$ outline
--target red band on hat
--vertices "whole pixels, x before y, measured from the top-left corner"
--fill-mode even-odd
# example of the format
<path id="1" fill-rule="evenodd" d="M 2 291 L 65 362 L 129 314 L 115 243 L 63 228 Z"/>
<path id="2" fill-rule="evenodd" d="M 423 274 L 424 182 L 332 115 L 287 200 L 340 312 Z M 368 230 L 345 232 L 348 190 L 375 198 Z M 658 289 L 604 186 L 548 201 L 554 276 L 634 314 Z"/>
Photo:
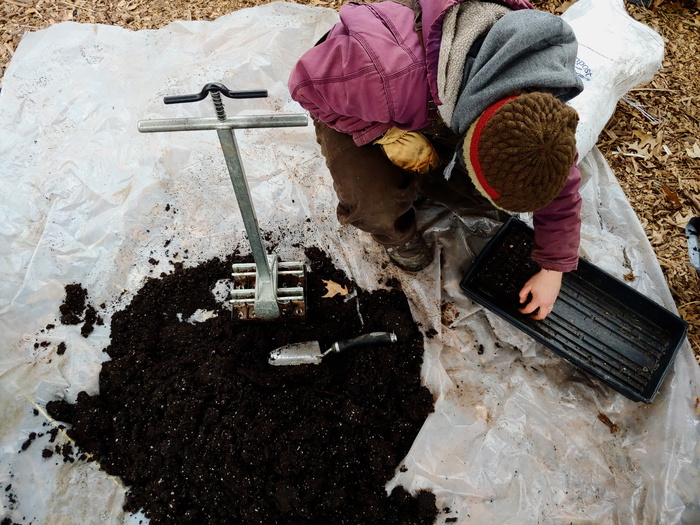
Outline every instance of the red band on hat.
<path id="1" fill-rule="evenodd" d="M 481 186 L 491 199 L 496 199 L 500 198 L 500 194 L 495 189 L 489 185 L 484 176 L 478 158 L 478 144 L 483 130 L 490 119 L 503 105 L 518 96 L 512 96 L 500 100 L 487 108 L 477 121 L 474 130 L 469 147 L 469 153 L 470 161 L 472 165 L 477 179 Z"/>

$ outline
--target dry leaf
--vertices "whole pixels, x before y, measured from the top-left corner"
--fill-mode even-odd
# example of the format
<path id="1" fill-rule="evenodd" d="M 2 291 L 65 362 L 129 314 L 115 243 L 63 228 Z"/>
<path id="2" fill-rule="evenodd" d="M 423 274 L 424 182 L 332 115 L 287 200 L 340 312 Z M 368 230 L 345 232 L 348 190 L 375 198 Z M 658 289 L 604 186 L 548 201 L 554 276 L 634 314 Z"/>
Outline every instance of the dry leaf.
<path id="1" fill-rule="evenodd" d="M 599 413 L 597 418 L 607 426 L 609 427 L 611 433 L 615 433 L 619 430 L 618 426 L 610 420 L 610 418 L 606 415 L 602 413 Z"/>
<path id="2" fill-rule="evenodd" d="M 674 192 L 664 183 L 662 186 L 662 188 L 668 200 L 671 201 L 674 206 L 679 208 L 683 206 L 677 194 Z"/>
<path id="3" fill-rule="evenodd" d="M 623 154 L 626 156 L 632 156 L 632 155 L 647 159 L 651 157 L 651 152 L 647 145 L 642 145 L 639 141 L 635 141 L 635 142 L 627 144 L 627 148 L 633 153 Z"/>
<path id="4" fill-rule="evenodd" d="M 691 158 L 697 159 L 700 158 L 700 144 L 697 142 L 690 147 L 686 147 L 686 151 L 687 155 Z"/>
<path id="5" fill-rule="evenodd" d="M 628 144 L 628 148 L 634 152 L 632 155 L 646 159 L 649 159 L 655 157 L 660 160 L 663 160 L 663 154 L 670 155 L 671 153 L 668 147 L 663 144 L 664 136 L 663 131 L 659 131 L 656 136 L 653 135 L 640 130 L 634 130 L 633 134 L 638 140 Z"/>
<path id="6" fill-rule="evenodd" d="M 685 229 L 688 222 L 694 215 L 692 210 L 680 210 L 673 215 L 672 220 L 679 228 Z"/>
<path id="7" fill-rule="evenodd" d="M 644 132 L 640 130 L 634 130 L 633 135 L 639 139 L 639 143 L 641 148 L 645 148 L 647 147 L 651 150 L 657 146 L 659 142 L 652 134 Z"/>
<path id="8" fill-rule="evenodd" d="M 655 230 L 654 232 L 653 230 L 649 239 L 652 245 L 657 245 L 662 244 L 664 243 L 666 239 L 665 235 L 661 231 Z"/>
<path id="9" fill-rule="evenodd" d="M 568 8 L 576 2 L 576 0 L 566 0 L 560 5 L 555 9 L 555 12 L 561 14 L 565 12 Z"/>
<path id="10" fill-rule="evenodd" d="M 328 280 L 322 280 L 326 285 L 327 293 L 321 297 L 326 298 L 330 298 L 336 295 L 340 295 L 344 296 L 349 293 L 347 286 L 342 286 L 332 281 Z"/>

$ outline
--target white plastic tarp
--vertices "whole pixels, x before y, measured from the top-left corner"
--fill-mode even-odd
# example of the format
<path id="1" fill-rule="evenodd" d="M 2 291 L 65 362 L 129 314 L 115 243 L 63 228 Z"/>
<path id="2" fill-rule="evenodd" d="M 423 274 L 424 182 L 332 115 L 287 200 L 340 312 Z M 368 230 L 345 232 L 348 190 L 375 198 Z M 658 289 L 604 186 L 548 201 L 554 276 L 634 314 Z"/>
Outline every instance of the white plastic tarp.
<path id="1" fill-rule="evenodd" d="M 124 488 L 91 463 L 44 460 L 38 450 L 49 445 L 43 405 L 62 396 L 72 402 L 80 391 L 96 393 L 112 313 L 128 301 L 148 277 L 169 269 L 170 253 L 189 254 L 186 266 L 248 246 L 216 133 L 204 131 L 140 134 L 136 122 L 147 119 L 213 116 L 211 102 L 164 106 L 162 96 L 196 93 L 208 82 L 221 82 L 232 90 L 267 89 L 269 98 L 225 101 L 229 115 L 301 112 L 287 92 L 286 79 L 294 61 L 337 21 L 336 11 L 280 2 L 235 12 L 211 22 L 175 22 L 160 30 L 134 32 L 110 26 L 63 23 L 24 36 L 4 77 L 0 103 L 0 484 L 4 518 L 35 524 L 139 522 L 121 511 Z M 333 188 L 311 127 L 255 129 L 236 131 L 261 229 L 279 238 L 277 252 L 283 260 L 303 260 L 303 246 L 319 246 L 361 287 L 372 291 L 387 273 L 400 279 L 417 321 L 438 334 L 426 342 L 422 378 L 437 402 L 394 481 L 413 491 L 426 488 L 436 493 L 439 508 L 459 523 L 696 523 L 700 521 L 697 399 L 700 373 L 686 341 L 656 400 L 649 406 L 631 401 L 583 373 L 464 296 L 459 287 L 460 277 L 500 223 L 435 206 L 421 210 L 420 221 L 426 237 L 438 245 L 441 256 L 417 278 L 382 264 L 386 254 L 363 233 L 337 225 Z M 581 254 L 615 276 L 635 273 L 630 285 L 670 309 L 675 308 L 656 258 L 634 213 L 608 165 L 587 136 L 603 129 L 608 109 L 629 87 L 653 75 L 663 49 L 659 36 L 628 18 L 618 1 L 582 0 L 573 8 L 588 10 L 571 24 L 583 38 L 591 24 L 602 27 L 590 46 L 606 49 L 605 65 L 595 66 L 591 53 L 580 58 L 590 72 L 585 96 L 603 94 L 576 106 L 581 114 L 581 145 L 591 151 L 580 162 L 585 178 Z M 56 320 L 66 284 L 82 283 L 94 305 L 106 304 L 105 323 L 85 339 L 74 325 L 44 329 Z M 620 429 L 613 434 L 597 417 L 606 414 Z M 606 31 L 601 23 L 612 15 L 622 20 Z M 32 431 L 38 435 L 29 449 L 21 451 Z M 628 37 L 621 60 L 614 49 Z M 69 350 L 58 356 L 58 343 L 65 342 Z"/>

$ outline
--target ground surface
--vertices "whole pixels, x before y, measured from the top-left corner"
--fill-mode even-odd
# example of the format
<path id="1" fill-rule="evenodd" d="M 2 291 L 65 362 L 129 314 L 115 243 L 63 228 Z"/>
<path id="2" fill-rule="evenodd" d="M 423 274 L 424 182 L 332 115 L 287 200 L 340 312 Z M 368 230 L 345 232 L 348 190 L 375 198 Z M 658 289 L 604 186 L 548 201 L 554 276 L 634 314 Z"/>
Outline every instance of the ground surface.
<path id="1" fill-rule="evenodd" d="M 684 228 L 689 217 L 700 215 L 700 116 L 696 102 L 700 99 L 700 64 L 697 60 L 700 44 L 700 11 L 693 1 L 654 0 L 649 9 L 625 2 L 630 15 L 658 31 L 667 43 L 663 68 L 648 85 L 638 86 L 621 102 L 600 138 L 598 145 L 618 178 L 641 222 L 656 253 L 681 315 L 689 324 L 689 338 L 700 364 L 700 279 L 689 261 Z M 267 0 L 167 0 L 62 0 L 51 2 L 43 0 L 4 0 L 0 13 L 0 75 L 4 70 L 24 32 L 40 29 L 61 21 L 112 24 L 136 30 L 162 27 L 175 20 L 211 20 L 237 9 L 267 3 Z M 535 0 L 535 5 L 541 9 L 561 14 L 572 2 L 557 0 Z M 339 0 L 296 0 L 301 3 L 338 9 L 344 2 Z"/>
<path id="2" fill-rule="evenodd" d="M 310 271 L 307 276 L 307 319 L 281 322 L 231 321 L 231 311 L 216 302 L 211 291 L 219 280 L 229 278 L 231 261 L 214 260 L 148 281 L 126 308 L 113 315 L 108 360 L 102 367 L 98 395 L 79 394 L 77 403 L 50 401 L 46 409 L 54 419 L 71 424 L 68 434 L 74 440 L 81 455 L 90 454 L 106 472 L 119 477 L 128 488 L 125 509 L 136 512 L 142 508 L 153 524 L 194 523 L 296 524 L 301 523 L 428 525 L 437 517 L 434 494 L 410 495 L 399 486 L 388 497 L 384 488 L 408 452 L 427 415 L 433 410 L 433 396 L 421 383 L 420 374 L 424 344 L 423 335 L 413 320 L 404 294 L 387 282 L 388 288 L 369 293 L 358 288 L 318 250 L 307 250 Z M 266 359 L 272 349 L 291 343 L 318 340 L 324 350 L 337 340 L 375 331 L 395 332 L 397 343 L 351 349 L 324 357 L 321 365 L 271 366 Z M 66 298 L 57 319 L 65 324 L 91 323 L 89 293 L 77 283 L 66 286 Z M 199 310 L 217 314 L 201 322 L 187 322 Z M 334 289 L 350 292 L 331 296 Z M 43 451 L 45 459 L 55 451 Z"/>

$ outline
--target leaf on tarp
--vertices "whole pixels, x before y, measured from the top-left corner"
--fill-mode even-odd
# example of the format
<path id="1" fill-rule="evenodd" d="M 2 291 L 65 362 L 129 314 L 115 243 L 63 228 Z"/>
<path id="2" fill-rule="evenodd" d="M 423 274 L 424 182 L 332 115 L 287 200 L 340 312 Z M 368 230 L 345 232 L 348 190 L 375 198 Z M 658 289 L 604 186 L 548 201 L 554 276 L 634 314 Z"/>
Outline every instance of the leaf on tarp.
<path id="1" fill-rule="evenodd" d="M 691 146 L 687 145 L 686 150 L 687 155 L 691 158 L 696 159 L 700 158 L 700 143 L 696 142 Z"/>
<path id="2" fill-rule="evenodd" d="M 337 283 L 333 281 L 327 280 L 323 280 L 326 286 L 327 292 L 322 298 L 329 298 L 333 297 L 337 295 L 346 296 L 349 292 L 347 286 L 342 286 Z"/>
<path id="3" fill-rule="evenodd" d="M 598 415 L 598 419 L 603 423 L 609 428 L 611 433 L 616 433 L 619 429 L 619 427 L 614 423 L 612 421 L 606 414 L 600 413 Z"/>

